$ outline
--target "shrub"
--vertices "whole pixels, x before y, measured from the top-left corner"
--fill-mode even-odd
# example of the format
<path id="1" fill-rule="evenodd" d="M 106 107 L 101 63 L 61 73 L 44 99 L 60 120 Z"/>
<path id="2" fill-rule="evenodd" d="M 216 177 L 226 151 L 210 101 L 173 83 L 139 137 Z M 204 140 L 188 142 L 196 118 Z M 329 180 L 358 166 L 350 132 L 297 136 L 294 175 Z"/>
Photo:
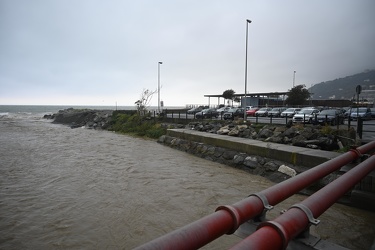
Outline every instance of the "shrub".
<path id="1" fill-rule="evenodd" d="M 332 134 L 333 130 L 332 127 L 326 124 L 324 125 L 326 126 L 322 127 L 321 132 L 323 134 L 328 135 Z"/>
<path id="2" fill-rule="evenodd" d="M 117 132 L 124 133 L 129 133 L 134 134 L 138 136 L 146 136 L 152 138 L 158 138 L 166 133 L 166 129 L 161 127 L 160 124 L 156 124 L 152 119 L 147 119 L 147 117 L 140 116 L 136 114 L 131 115 L 127 114 L 118 114 L 113 118 L 112 125 L 112 130 Z"/>

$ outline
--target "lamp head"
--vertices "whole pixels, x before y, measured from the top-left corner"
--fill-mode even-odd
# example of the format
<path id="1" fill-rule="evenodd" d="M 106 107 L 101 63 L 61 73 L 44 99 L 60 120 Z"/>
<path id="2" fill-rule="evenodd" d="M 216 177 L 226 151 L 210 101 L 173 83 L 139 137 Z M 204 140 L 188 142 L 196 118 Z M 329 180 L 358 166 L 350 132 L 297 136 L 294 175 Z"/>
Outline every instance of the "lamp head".
<path id="1" fill-rule="evenodd" d="M 162 62 L 157 62 L 160 64 L 162 64 Z"/>
<path id="2" fill-rule="evenodd" d="M 248 19 L 246 21 L 249 23 L 253 22 L 252 21 Z"/>

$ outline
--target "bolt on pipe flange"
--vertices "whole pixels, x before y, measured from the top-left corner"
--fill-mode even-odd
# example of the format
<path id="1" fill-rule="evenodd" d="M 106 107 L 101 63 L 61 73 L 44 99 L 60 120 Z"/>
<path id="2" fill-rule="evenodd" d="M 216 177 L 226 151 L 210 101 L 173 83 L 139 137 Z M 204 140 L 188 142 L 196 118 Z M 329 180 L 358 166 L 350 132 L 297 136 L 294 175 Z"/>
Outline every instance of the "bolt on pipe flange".
<path id="1" fill-rule="evenodd" d="M 353 152 L 357 157 L 356 156 L 357 159 L 362 157 L 362 153 L 357 149 L 359 148 L 352 148 L 348 151 L 351 152 Z"/>

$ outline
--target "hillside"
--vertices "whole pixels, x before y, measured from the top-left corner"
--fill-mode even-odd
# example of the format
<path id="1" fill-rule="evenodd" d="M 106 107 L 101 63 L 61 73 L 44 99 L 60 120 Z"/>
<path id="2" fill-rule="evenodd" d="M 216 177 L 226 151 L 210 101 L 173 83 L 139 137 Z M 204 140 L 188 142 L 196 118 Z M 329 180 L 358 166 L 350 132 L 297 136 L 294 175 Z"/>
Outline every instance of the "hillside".
<path id="1" fill-rule="evenodd" d="M 356 99 L 356 86 L 361 84 L 362 88 L 362 92 L 359 99 L 366 99 L 370 101 L 373 101 L 375 97 L 375 70 L 367 70 L 365 72 L 346 77 L 324 82 L 319 83 L 312 86 L 309 90 L 312 95 L 313 99 L 352 99 L 354 96 Z"/>

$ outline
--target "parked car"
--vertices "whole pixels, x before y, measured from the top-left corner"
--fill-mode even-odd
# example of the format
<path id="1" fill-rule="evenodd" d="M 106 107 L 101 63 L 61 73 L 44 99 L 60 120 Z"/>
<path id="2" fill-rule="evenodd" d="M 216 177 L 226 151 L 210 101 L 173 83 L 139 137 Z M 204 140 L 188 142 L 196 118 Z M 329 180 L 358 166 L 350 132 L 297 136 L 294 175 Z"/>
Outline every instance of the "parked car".
<path id="1" fill-rule="evenodd" d="M 202 106 L 198 106 L 200 107 L 193 108 L 187 111 L 187 114 L 194 114 L 203 110 L 203 107 Z"/>
<path id="2" fill-rule="evenodd" d="M 255 116 L 267 116 L 269 111 L 273 110 L 272 109 L 272 108 L 263 107 L 265 108 L 260 108 L 259 110 L 255 112 Z"/>
<path id="3" fill-rule="evenodd" d="M 301 108 L 290 108 L 286 109 L 286 110 L 282 112 L 280 116 L 283 117 L 290 117 L 290 118 L 294 116 L 297 112 L 301 111 Z"/>
<path id="4" fill-rule="evenodd" d="M 230 109 L 226 112 L 223 114 L 223 119 L 225 120 L 234 119 L 236 117 L 242 117 L 243 119 L 244 115 L 244 109 L 242 108 L 232 108 Z"/>
<path id="5" fill-rule="evenodd" d="M 231 107 L 222 107 L 216 110 L 220 115 L 228 111 Z"/>
<path id="6" fill-rule="evenodd" d="M 352 111 L 353 113 L 353 108 L 350 108 L 346 110 L 344 114 L 345 119 L 346 118 L 350 118 L 350 115 Z"/>
<path id="7" fill-rule="evenodd" d="M 246 111 L 247 116 L 255 116 L 256 111 L 257 111 L 260 109 L 256 107 L 252 107 L 254 108 L 250 108 L 250 109 Z"/>
<path id="8" fill-rule="evenodd" d="M 323 110 L 317 115 L 315 123 L 324 124 L 329 124 L 333 126 L 337 124 L 344 124 L 344 120 L 345 118 L 341 111 L 336 109 L 325 109 L 327 110 Z"/>
<path id="9" fill-rule="evenodd" d="M 371 118 L 373 118 L 374 120 L 375 116 L 375 108 L 370 108 L 371 112 Z"/>
<path id="10" fill-rule="evenodd" d="M 358 116 L 359 117 L 363 120 L 370 120 L 371 118 L 371 112 L 370 108 L 362 107 L 358 107 L 360 108 L 352 108 L 350 115 L 350 119 L 353 120 L 357 120 Z"/>
<path id="11" fill-rule="evenodd" d="M 216 110 L 216 109 L 211 108 L 209 109 L 203 109 L 202 111 L 198 112 L 195 114 L 195 118 L 199 119 L 206 118 L 217 118 L 219 115 L 217 111 Z"/>
<path id="12" fill-rule="evenodd" d="M 316 116 L 319 112 L 319 110 L 314 108 L 315 109 L 310 108 L 308 109 L 303 109 L 293 116 L 293 123 L 313 123 L 314 120 Z"/>
<path id="13" fill-rule="evenodd" d="M 286 108 L 280 107 L 274 107 L 276 108 L 272 108 L 272 110 L 268 112 L 268 116 L 276 117 L 280 117 L 281 113 L 286 110 Z"/>

